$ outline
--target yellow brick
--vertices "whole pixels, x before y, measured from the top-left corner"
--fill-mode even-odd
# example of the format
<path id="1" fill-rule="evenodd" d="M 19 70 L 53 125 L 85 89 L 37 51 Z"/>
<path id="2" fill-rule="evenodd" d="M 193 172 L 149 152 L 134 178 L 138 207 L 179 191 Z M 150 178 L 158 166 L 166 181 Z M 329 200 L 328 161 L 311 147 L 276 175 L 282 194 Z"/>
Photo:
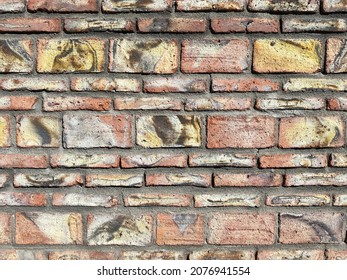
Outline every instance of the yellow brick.
<path id="1" fill-rule="evenodd" d="M 9 116 L 1 116 L 0 119 L 0 147 L 9 147 L 10 145 L 9 120 Z"/>

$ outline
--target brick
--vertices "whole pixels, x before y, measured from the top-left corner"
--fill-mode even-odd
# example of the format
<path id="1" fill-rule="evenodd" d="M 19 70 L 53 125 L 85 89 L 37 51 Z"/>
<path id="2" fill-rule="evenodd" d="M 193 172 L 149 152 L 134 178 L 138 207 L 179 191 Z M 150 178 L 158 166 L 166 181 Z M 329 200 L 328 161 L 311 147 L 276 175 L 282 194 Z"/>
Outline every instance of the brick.
<path id="1" fill-rule="evenodd" d="M 136 175 L 138 174 L 127 174 L 121 173 L 123 174 L 113 174 L 107 175 L 109 174 L 87 175 L 86 178 L 86 186 L 89 187 L 141 187 L 143 184 L 144 179 L 142 174 Z"/>
<path id="2" fill-rule="evenodd" d="M 133 206 L 161 206 L 184 207 L 189 207 L 190 205 L 191 197 L 190 195 L 178 194 L 167 194 L 163 193 L 159 194 L 152 194 L 154 193 L 148 194 L 135 193 L 124 197 L 124 205 L 128 207 L 128 206 L 132 207 Z"/>
<path id="3" fill-rule="evenodd" d="M 144 116 L 138 117 L 136 125 L 137 129 L 136 141 L 139 146 L 154 148 L 163 147 L 197 147 L 201 146 L 201 118 L 197 116 L 169 115 L 156 115 L 154 116 Z"/>
<path id="4" fill-rule="evenodd" d="M 346 44 L 347 40 L 340 38 L 330 38 L 327 40 L 326 55 L 326 69 L 327 73 L 346 73 L 347 71 L 347 66 L 345 50 L 346 50 Z"/>
<path id="5" fill-rule="evenodd" d="M 285 180 L 285 186 L 312 186 L 310 185 L 316 186 L 314 185 L 321 186 L 346 186 L 347 184 L 347 175 L 343 173 L 310 173 L 304 172 L 306 173 L 292 174 L 287 174 Z"/>
<path id="6" fill-rule="evenodd" d="M 135 79 L 115 78 L 105 78 L 107 77 L 102 78 L 83 77 L 71 78 L 71 91 L 97 91 L 120 92 L 140 92 L 140 84 L 139 80 Z"/>
<path id="7" fill-rule="evenodd" d="M 117 197 L 108 195 L 94 194 L 88 194 L 70 193 L 66 194 L 62 193 L 54 193 L 53 196 L 52 201 L 52 205 L 55 206 L 72 206 L 95 207 L 113 207 L 117 206 Z"/>
<path id="8" fill-rule="evenodd" d="M 48 166 L 48 159 L 46 155 L 33 155 L 21 153 L 22 154 L 0 154 L 0 168 L 47 168 Z"/>
<path id="9" fill-rule="evenodd" d="M 347 89 L 347 80 L 341 79 L 335 79 L 331 78 L 327 79 L 304 78 L 294 78 L 289 80 L 285 82 L 284 81 L 283 90 L 286 92 L 316 91 L 314 92 L 320 91 L 324 92 L 327 91 L 335 91 L 333 92 L 346 91 Z"/>
<path id="10" fill-rule="evenodd" d="M 345 217 L 343 213 L 316 213 L 294 214 L 289 214 L 285 213 L 280 215 L 279 236 L 279 242 L 285 244 L 293 244 L 316 243 L 320 244 L 333 243 L 342 243 L 345 232 Z"/>
<path id="11" fill-rule="evenodd" d="M 244 250 L 243 251 L 235 250 L 208 250 L 203 251 L 195 251 L 189 254 L 189 259 L 192 260 L 254 260 L 255 258 L 255 253 L 254 251 Z"/>
<path id="12" fill-rule="evenodd" d="M 335 194 L 333 197 L 333 205 L 336 206 L 347 206 L 347 195 L 343 194 Z"/>
<path id="13" fill-rule="evenodd" d="M 7 182 L 9 178 L 9 175 L 7 174 L 0 174 L 0 188 L 4 187 Z M 0 155 L 0 156 L 4 156 L 2 155 Z"/>
<path id="14" fill-rule="evenodd" d="M 114 253 L 110 252 L 94 251 L 89 251 L 79 250 L 73 251 L 71 250 L 69 251 L 49 252 L 48 257 L 49 260 L 112 260 L 116 259 Z"/>
<path id="15" fill-rule="evenodd" d="M 18 110 L 30 110 L 35 109 L 37 102 L 38 98 L 35 96 L 3 96 L 1 97 L 0 98 L 0 110 L 11 110 L 9 111 Z"/>
<path id="16" fill-rule="evenodd" d="M 16 187 L 68 187 L 80 186 L 84 183 L 82 177 L 80 174 L 72 173 L 44 174 L 42 173 L 40 174 L 27 174 L 19 173 L 14 175 L 14 181 L 13 185 Z"/>
<path id="17" fill-rule="evenodd" d="M 10 147 L 11 143 L 10 134 L 10 116 L 8 115 L 3 115 L 5 116 L 0 116 L 0 147 Z"/>
<path id="18" fill-rule="evenodd" d="M 214 33 L 253 33 L 257 32 L 262 33 L 279 33 L 279 22 L 277 18 L 216 18 L 211 20 L 211 27 Z"/>
<path id="19" fill-rule="evenodd" d="M 282 185 L 282 175 L 278 174 L 270 173 L 261 173 L 257 174 L 247 173 L 240 173 L 232 174 L 228 173 L 224 174 L 220 173 L 214 173 L 214 183 L 216 187 L 278 187 Z"/>
<path id="20" fill-rule="evenodd" d="M 325 100 L 322 98 L 273 98 L 259 99 L 259 97 L 256 101 L 255 108 L 259 110 L 314 110 L 321 109 L 325 107 Z"/>
<path id="21" fill-rule="evenodd" d="M 242 154 L 224 153 L 204 154 L 200 153 L 197 153 L 189 155 L 189 166 L 193 167 L 197 166 L 210 167 L 226 166 L 235 167 L 256 167 L 256 156 L 249 154 Z"/>
<path id="22" fill-rule="evenodd" d="M 228 40 L 222 39 L 224 40 L 184 40 L 182 43 L 181 68 L 182 72 L 187 73 L 240 73 L 248 69 L 249 47 L 249 41 L 245 39 L 232 39 Z"/>
<path id="23" fill-rule="evenodd" d="M 253 63 L 253 70 L 259 73 L 315 73 L 321 70 L 321 66 L 320 66 L 322 57 L 321 50 L 322 46 L 320 41 L 311 39 L 295 39 L 258 39 L 254 42 Z"/>
<path id="24" fill-rule="evenodd" d="M 6 192 L 1 192 L 0 195 L 0 206 L 46 206 L 46 194 L 40 193 L 28 193 Z"/>
<path id="25" fill-rule="evenodd" d="M 227 207 L 231 206 L 238 207 L 260 207 L 260 196 L 252 194 L 199 194 L 194 196 L 195 207 Z"/>
<path id="26" fill-rule="evenodd" d="M 273 117 L 263 116 L 208 116 L 207 121 L 207 148 L 225 148 L 229 147 L 234 148 L 263 148 L 275 146 L 275 120 Z"/>
<path id="27" fill-rule="evenodd" d="M 98 4 L 97 0 L 81 0 L 70 2 L 72 1 L 60 0 L 28 0 L 28 10 L 32 12 L 36 11 L 53 12 L 97 12 L 98 10 Z"/>
<path id="28" fill-rule="evenodd" d="M 61 131 L 61 123 L 59 119 L 55 117 L 35 116 L 17 116 L 17 146 L 26 148 L 31 147 L 59 147 L 60 143 Z"/>
<path id="29" fill-rule="evenodd" d="M 19 13 L 24 12 L 25 8 L 25 1 L 23 0 L 0 0 L 0 13 Z"/>
<path id="30" fill-rule="evenodd" d="M 282 32 L 289 33 L 296 32 L 294 33 L 305 32 L 343 32 L 347 31 L 347 24 L 346 20 L 340 18 L 336 19 L 330 18 L 332 19 L 328 19 L 296 18 L 282 18 Z"/>
<path id="31" fill-rule="evenodd" d="M 8 213 L 1 212 L 0 215 L 0 244 L 10 244 L 11 242 L 11 226 L 12 222 L 11 221 L 11 217 L 12 215 Z"/>
<path id="32" fill-rule="evenodd" d="M 98 32 L 108 32 L 106 31 L 115 32 L 134 32 L 135 26 L 134 21 L 125 19 L 115 19 L 111 20 L 101 19 L 87 19 L 73 18 L 64 19 L 64 30 L 69 33 L 75 33 Z"/>
<path id="33" fill-rule="evenodd" d="M 31 77 L 27 78 L 14 78 L 0 79 L 0 89 L 8 91 L 50 91 L 59 92 L 68 91 L 69 87 L 65 79 L 54 79 L 43 76 L 39 78 L 35 78 Z"/>
<path id="34" fill-rule="evenodd" d="M 160 32 L 181 33 L 189 33 L 202 32 L 202 33 L 206 31 L 206 19 L 184 18 L 170 18 L 156 17 L 158 18 L 140 19 L 138 21 L 138 27 L 139 31 L 145 33 L 149 32 L 154 33 Z"/>
<path id="35" fill-rule="evenodd" d="M 155 173 L 146 173 L 146 185 L 149 186 L 187 186 L 185 185 L 200 187 L 207 187 L 211 185 L 211 175 L 204 173 L 179 173 L 171 173 L 167 174 Z"/>
<path id="36" fill-rule="evenodd" d="M 111 110 L 111 98 L 90 97 L 70 96 L 54 96 L 43 95 L 43 111 L 49 112 L 56 111 L 64 111 L 69 110 L 73 111 L 80 110 L 105 111 Z"/>
<path id="37" fill-rule="evenodd" d="M 330 162 L 330 166 L 339 167 L 347 167 L 347 154 L 343 153 L 332 153 L 331 156 Z"/>
<path id="38" fill-rule="evenodd" d="M 327 166 L 327 158 L 325 154 L 297 154 L 290 153 L 286 154 L 264 155 L 259 157 L 260 168 L 298 168 L 302 167 L 311 168 L 322 168 Z"/>
<path id="39" fill-rule="evenodd" d="M 63 125 L 64 129 L 63 142 L 65 148 L 82 148 L 105 147 L 117 147 L 126 148 L 131 147 L 132 143 L 131 135 L 132 133 L 132 126 L 131 122 L 132 117 L 127 115 L 65 115 L 63 119 Z"/>
<path id="40" fill-rule="evenodd" d="M 223 78 L 213 77 L 212 82 L 212 91 L 215 92 L 270 92 L 279 91 L 279 83 L 273 80 L 260 78 L 237 78 L 239 79 L 231 78 Z"/>
<path id="41" fill-rule="evenodd" d="M 259 260 L 324 260 L 324 250 L 297 250 L 293 249 L 291 250 L 259 250 L 257 255 Z"/>
<path id="42" fill-rule="evenodd" d="M 9 18 L 0 20 L 0 32 L 9 33 L 56 33 L 61 31 L 61 20 L 57 18 L 51 18 L 53 19 L 47 18 Z"/>
<path id="43" fill-rule="evenodd" d="M 283 148 L 309 148 L 332 147 L 339 147 L 344 145 L 345 137 L 345 124 L 341 117 L 337 116 L 324 116 L 320 117 L 296 117 L 282 118 L 280 122 L 279 131 L 279 146 Z"/>
<path id="44" fill-rule="evenodd" d="M 119 167 L 119 155 L 105 154 L 65 154 L 59 153 L 61 154 L 55 154 L 51 155 L 51 166 L 54 168 L 58 167 L 75 168 L 114 168 Z"/>
<path id="45" fill-rule="evenodd" d="M 246 214 L 214 213 L 212 217 L 209 219 L 208 224 L 209 234 L 207 240 L 208 244 L 230 245 L 234 245 L 238 244 L 243 245 L 267 245 L 274 244 L 275 240 L 275 216 L 272 214 Z"/>
<path id="46" fill-rule="evenodd" d="M 309 194 L 292 194 L 272 195 L 268 195 L 266 198 L 266 205 L 271 206 L 325 206 L 329 206 L 331 201 L 330 196 L 329 194 L 323 194 L 311 193 Z"/>
<path id="47" fill-rule="evenodd" d="M 122 251 L 119 256 L 119 260 L 186 260 L 186 255 L 184 252 L 178 251 Z"/>
<path id="48" fill-rule="evenodd" d="M 182 106 L 181 101 L 173 98 L 165 97 L 146 97 L 142 98 L 134 97 L 116 97 L 114 100 L 114 108 L 117 110 L 172 110 L 176 111 L 181 110 Z"/>
<path id="49" fill-rule="evenodd" d="M 108 214 L 94 214 L 96 215 L 89 214 L 87 220 L 87 239 L 88 245 L 122 245 L 145 246 L 150 244 L 152 240 L 153 230 L 153 219 L 151 215 L 130 215 Z"/>
<path id="50" fill-rule="evenodd" d="M 207 80 L 204 78 L 193 78 L 182 76 L 175 76 L 173 77 L 152 77 L 144 79 L 144 91 L 151 93 L 165 93 L 169 92 L 186 93 L 191 93 L 206 92 L 208 88 Z"/>
<path id="51" fill-rule="evenodd" d="M 204 245 L 204 216 L 199 214 L 191 214 L 187 213 L 183 214 L 173 214 L 159 213 L 157 217 L 157 245 Z"/>
<path id="52" fill-rule="evenodd" d="M 81 72 L 79 73 L 88 72 L 100 72 L 104 70 L 105 54 L 105 41 L 101 39 L 93 39 L 91 38 L 87 39 L 80 38 L 76 39 L 39 39 L 37 42 L 37 50 L 38 54 L 37 59 L 37 72 L 42 73 L 64 73 Z"/>
<path id="53" fill-rule="evenodd" d="M 186 0 L 177 0 L 177 10 L 180 11 L 243 11 L 244 9 L 244 1 L 242 0 L 208 0 L 204 1 Z"/>
<path id="54" fill-rule="evenodd" d="M 326 252 L 327 259 L 330 260 L 347 260 L 347 250 L 338 250 L 328 249 Z"/>
<path id="55" fill-rule="evenodd" d="M 178 44 L 176 40 L 153 39 L 142 40 L 138 39 L 137 40 L 123 39 L 115 39 L 110 41 L 109 71 L 114 72 L 137 73 L 148 73 L 167 74 L 176 73 L 178 66 Z"/>
<path id="56" fill-rule="evenodd" d="M 183 154 L 176 154 L 158 153 L 154 154 L 152 153 L 150 154 L 142 154 L 123 156 L 121 158 L 121 164 L 122 168 L 134 168 L 155 167 L 187 167 L 187 156 Z"/>
<path id="57" fill-rule="evenodd" d="M 327 109 L 330 110 L 337 110 L 346 111 L 347 109 L 347 98 L 343 97 L 338 97 L 334 98 L 331 98 L 327 99 Z"/>
<path id="58" fill-rule="evenodd" d="M 158 0 L 154 1 L 138 0 L 129 0 L 119 1 L 107 0 L 103 0 L 102 3 L 102 8 L 103 12 L 111 13 L 116 12 L 152 12 L 169 11 L 173 5 L 173 1 L 171 0 Z"/>
<path id="59" fill-rule="evenodd" d="M 0 42 L 0 73 L 11 73 L 9 72 L 18 73 L 30 73 L 33 68 L 33 55 L 34 57 L 33 48 L 33 44 L 31 40 L 6 39 L 2 39 Z"/>
<path id="60" fill-rule="evenodd" d="M 329 0 L 322 0 L 323 4 L 322 4 L 324 12 L 330 13 L 339 12 L 346 12 L 347 10 L 346 4 L 344 0 L 333 0 L 335 1 Z"/>
<path id="61" fill-rule="evenodd" d="M 47 260 L 47 257 L 45 253 L 40 251 L 22 250 L 0 250 L 0 260 Z"/>
<path id="62" fill-rule="evenodd" d="M 187 98 L 185 105 L 185 111 L 196 111 L 215 110 L 219 111 L 228 110 L 246 110 L 251 108 L 252 104 L 252 98 L 220 97 L 213 97 L 211 98 Z"/>
<path id="63" fill-rule="evenodd" d="M 33 212 L 29 213 L 19 212 L 16 215 L 16 227 L 15 236 L 16 244 L 26 245 L 45 244 L 82 244 L 82 218 L 81 214 L 75 213 L 51 213 Z"/>
<path id="64" fill-rule="evenodd" d="M 306 0 L 294 2 L 289 2 L 285 0 L 278 0 L 280 1 L 272 0 L 250 0 L 248 4 L 248 8 L 250 11 L 273 12 L 279 13 L 280 12 L 298 12 L 313 13 L 318 11 L 319 9 L 319 1 L 317 0 Z"/>

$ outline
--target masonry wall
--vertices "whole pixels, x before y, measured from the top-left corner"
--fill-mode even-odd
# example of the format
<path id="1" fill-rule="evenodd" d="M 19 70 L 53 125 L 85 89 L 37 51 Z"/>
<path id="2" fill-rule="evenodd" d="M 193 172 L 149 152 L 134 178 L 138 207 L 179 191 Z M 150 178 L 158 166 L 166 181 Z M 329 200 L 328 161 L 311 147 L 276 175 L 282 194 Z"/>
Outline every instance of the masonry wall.
<path id="1" fill-rule="evenodd" d="M 347 97 L 347 2 L 343 0 L 222 0 L 25 0 L 0 0 L 0 259 L 339 259 L 347 258 L 346 235 L 347 178 L 346 125 Z"/>

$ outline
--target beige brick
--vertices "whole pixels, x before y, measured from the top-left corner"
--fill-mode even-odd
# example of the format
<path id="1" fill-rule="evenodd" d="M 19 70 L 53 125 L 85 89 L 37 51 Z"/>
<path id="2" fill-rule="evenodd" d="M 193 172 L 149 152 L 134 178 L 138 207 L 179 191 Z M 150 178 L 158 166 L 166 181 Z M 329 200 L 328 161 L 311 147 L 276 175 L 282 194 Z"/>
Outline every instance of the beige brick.
<path id="1" fill-rule="evenodd" d="M 107 0 L 103 0 L 102 3 L 102 9 L 103 11 L 108 13 L 119 12 L 127 12 L 131 11 L 136 12 L 151 12 L 168 11 L 171 7 L 173 4 L 173 0 L 158 0 L 154 1 L 138 0 L 125 0 L 119 1 Z"/>
<path id="2" fill-rule="evenodd" d="M 109 78 L 103 77 L 105 78 L 83 77 L 79 77 L 77 78 L 71 78 L 71 90 L 76 91 L 97 91 L 120 92 L 140 92 L 140 81 L 136 79 L 118 78 Z"/>
<path id="3" fill-rule="evenodd" d="M 15 187 L 68 187 L 80 186 L 84 183 L 82 177 L 80 174 L 72 173 L 68 173 L 46 174 L 27 174 L 19 173 L 14 175 L 14 183 L 13 183 Z"/>
<path id="4" fill-rule="evenodd" d="M 195 207 L 227 207 L 231 206 L 240 207 L 260 207 L 260 196 L 252 194 L 198 194 L 194 196 Z"/>
<path id="5" fill-rule="evenodd" d="M 6 73 L 13 72 L 17 72 L 28 73 L 32 71 L 33 67 L 33 44 L 31 40 L 22 40 L 6 39 L 8 40 L 2 39 L 4 40 L 0 40 L 0 72 Z"/>
<path id="6" fill-rule="evenodd" d="M 189 259 L 192 260 L 254 260 L 255 258 L 255 251 L 245 250 L 241 251 L 237 250 L 210 250 L 206 251 L 193 251 L 193 252 L 189 254 Z"/>
<path id="7" fill-rule="evenodd" d="M 147 194 L 135 193 L 124 197 L 124 205 L 127 206 L 163 206 L 184 207 L 188 207 L 190 206 L 191 196 L 189 195 L 177 194 L 167 194 L 163 193 L 159 194 Z"/>

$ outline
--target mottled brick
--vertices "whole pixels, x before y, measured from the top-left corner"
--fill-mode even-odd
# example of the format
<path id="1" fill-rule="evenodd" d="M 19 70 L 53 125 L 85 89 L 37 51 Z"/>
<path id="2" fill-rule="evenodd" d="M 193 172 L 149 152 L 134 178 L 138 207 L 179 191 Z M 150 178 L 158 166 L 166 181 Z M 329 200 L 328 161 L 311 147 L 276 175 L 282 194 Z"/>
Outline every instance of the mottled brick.
<path id="1" fill-rule="evenodd" d="M 70 193 L 66 194 L 62 193 L 54 193 L 52 199 L 52 205 L 55 206 L 72 206 L 95 207 L 113 207 L 117 206 L 118 200 L 117 202 L 117 197 L 108 195 L 96 194 L 88 194 Z"/>
<path id="2" fill-rule="evenodd" d="M 212 90 L 215 92 L 273 92 L 279 90 L 279 83 L 273 80 L 260 78 L 237 78 L 239 79 L 231 78 L 225 78 L 213 77 L 212 82 Z"/>
<path id="3" fill-rule="evenodd" d="M 243 0 L 207 0 L 203 1 L 189 0 L 177 0 L 177 10 L 180 11 L 243 11 L 244 9 L 245 4 Z"/>
<path id="4" fill-rule="evenodd" d="M 318 11 L 319 7 L 319 0 L 306 0 L 298 1 L 276 0 L 250 0 L 248 3 L 248 7 L 250 11 L 270 12 L 274 12 L 278 13 L 283 12 L 298 12 L 313 13 Z"/>
<path id="5" fill-rule="evenodd" d="M 114 100 L 114 108 L 117 110 L 172 110 L 177 111 L 181 110 L 182 106 L 181 101 L 173 98 L 165 97 L 146 97 L 142 98 L 136 97 L 116 97 Z"/>
<path id="6" fill-rule="evenodd" d="M 210 98 L 188 98 L 185 103 L 185 111 L 204 111 L 213 110 L 217 111 L 230 110 L 246 110 L 251 108 L 252 104 L 252 99 L 250 98 L 223 97 L 222 97 L 214 97 Z"/>
<path id="7" fill-rule="evenodd" d="M 139 31 L 145 33 L 149 32 L 154 33 L 160 32 L 181 33 L 189 33 L 202 32 L 202 33 L 206 31 L 206 19 L 184 18 L 170 18 L 156 17 L 158 18 L 140 19 L 138 21 L 138 25 Z"/>
<path id="8" fill-rule="evenodd" d="M 297 154 L 290 153 L 286 154 L 263 155 L 259 157 L 260 168 L 298 168 L 302 167 L 317 168 L 322 168 L 327 166 L 327 156 L 323 154 Z"/>
<path id="9" fill-rule="evenodd" d="M 110 20 L 102 19 L 89 19 L 73 18 L 64 19 L 64 30 L 69 33 L 75 33 L 98 32 L 108 32 L 106 31 L 115 32 L 133 32 L 135 28 L 135 24 L 134 21 L 125 19 L 114 19 Z"/>
<path id="10" fill-rule="evenodd" d="M 282 185 L 283 180 L 282 175 L 278 174 L 270 173 L 258 173 L 260 174 L 254 173 L 255 174 L 249 173 L 238 173 L 234 174 L 226 173 L 227 174 L 219 173 L 214 173 L 214 185 L 217 187 L 277 187 Z"/>
<path id="11" fill-rule="evenodd" d="M 343 250 L 339 249 L 336 250 L 332 249 L 328 249 L 326 252 L 327 259 L 330 260 L 347 260 L 347 250 Z"/>
<path id="12" fill-rule="evenodd" d="M 347 195 L 345 194 L 335 194 L 333 197 L 333 205 L 336 206 L 347 206 Z"/>
<path id="13" fill-rule="evenodd" d="M 211 27 L 214 33 L 253 33 L 257 32 L 262 33 L 278 33 L 279 29 L 279 20 L 276 18 L 216 18 L 211 20 Z"/>
<path id="14" fill-rule="evenodd" d="M 286 92 L 290 92 L 313 91 L 320 91 L 324 92 L 327 91 L 335 91 L 333 92 L 346 91 L 347 89 L 347 80 L 341 79 L 337 79 L 331 78 L 327 79 L 305 78 L 293 78 L 286 81 L 284 82 L 283 89 Z"/>
<path id="15" fill-rule="evenodd" d="M 107 111 L 111 109 L 111 99 L 109 98 L 92 97 L 70 96 L 60 95 L 62 96 L 53 96 L 43 95 L 43 111 L 51 112 L 54 111 L 65 111 L 69 110 L 71 111 L 82 110 L 103 111 Z"/>
<path id="16" fill-rule="evenodd" d="M 266 198 L 266 205 L 271 206 L 325 206 L 329 206 L 331 201 L 330 196 L 329 194 L 319 194 L 313 193 L 307 194 L 303 193 L 305 194 L 288 194 L 272 195 L 268 195 Z"/>
<path id="17" fill-rule="evenodd" d="M 293 249 L 291 250 L 259 250 L 257 256 L 259 260 L 324 260 L 324 250 L 298 250 Z"/>
<path id="18" fill-rule="evenodd" d="M 0 250 L 0 260 L 47 260 L 47 256 L 45 252 L 33 250 L 14 250 L 11 249 L 7 250 Z"/>
<path id="19" fill-rule="evenodd" d="M 170 251 L 166 250 L 160 251 L 127 251 L 129 250 L 120 252 L 119 260 L 186 260 L 186 255 L 184 252 L 180 251 Z"/>
<path id="20" fill-rule="evenodd" d="M 79 186 L 83 184 L 83 180 L 81 174 L 72 173 L 68 173 L 46 174 L 27 174 L 19 173 L 14 175 L 14 180 L 13 185 L 16 187 L 70 187 Z"/>
<path id="21" fill-rule="evenodd" d="M 28 10 L 32 12 L 36 11 L 55 12 L 98 12 L 98 0 L 79 0 L 75 1 L 57 0 L 28 0 Z"/>
<path id="22" fill-rule="evenodd" d="M 158 0 L 154 1 L 140 0 L 124 0 L 120 1 L 106 0 L 102 0 L 102 8 L 103 12 L 111 13 L 116 12 L 155 12 L 166 11 L 170 9 L 173 4 L 173 0 Z"/>
<path id="23" fill-rule="evenodd" d="M 152 153 L 150 154 L 142 154 L 123 156 L 121 158 L 121 164 L 122 168 L 143 168 L 149 167 L 147 168 L 156 167 L 187 167 L 187 156 L 183 154 L 178 154 L 156 153 Z"/>
<path id="24" fill-rule="evenodd" d="M 21 153 L 22 154 L 15 154 L 11 153 L 13 154 L 0 154 L 0 168 L 47 168 L 48 166 L 48 159 L 46 155 L 33 155 Z"/>
<path id="25" fill-rule="evenodd" d="M 260 196 L 252 194 L 199 194 L 194 196 L 195 207 L 227 207 L 231 206 L 238 207 L 260 207 Z"/>
<path id="26" fill-rule="evenodd" d="M 11 216 L 13 216 L 9 213 L 0 212 L 0 244 L 10 244 L 11 242 Z"/>
<path id="27" fill-rule="evenodd" d="M 3 188 L 7 182 L 9 178 L 9 175 L 5 173 L 6 174 L 0 174 L 0 188 Z M 1 156 L 3 156 L 2 154 Z"/>
<path id="28" fill-rule="evenodd" d="M 343 153 L 332 153 L 331 155 L 330 162 L 330 166 L 339 167 L 347 167 L 347 154 Z"/>
<path id="29" fill-rule="evenodd" d="M 0 195 L 0 206 L 46 206 L 46 194 L 40 193 L 29 193 L 7 192 L 1 192 Z"/>
<path id="30" fill-rule="evenodd" d="M 71 90 L 76 91 L 96 91 L 119 92 L 140 92 L 140 81 L 136 79 L 118 78 L 109 78 L 105 77 L 101 78 L 89 77 L 80 77 L 74 78 L 74 76 L 71 80 Z"/>
<path id="31" fill-rule="evenodd" d="M 313 98 L 273 98 L 259 99 L 259 97 L 256 101 L 255 108 L 259 110 L 312 110 L 316 110 L 321 109 L 325 107 L 325 100 L 322 98 L 315 98 L 311 97 Z"/>
<path id="32" fill-rule="evenodd" d="M 146 186 L 182 186 L 189 185 L 187 186 L 207 187 L 211 185 L 211 175 L 204 173 L 171 173 L 167 174 L 155 173 L 146 173 Z"/>
<path id="33" fill-rule="evenodd" d="M 193 252 L 189 254 L 189 260 L 254 260 L 255 258 L 255 251 L 247 250 L 240 251 L 238 250 L 206 250 L 204 251 L 193 251 Z"/>
<path id="34" fill-rule="evenodd" d="M 0 90 L 13 91 L 57 91 L 59 92 L 68 91 L 68 85 L 65 79 L 55 78 L 51 78 L 46 76 L 42 76 L 39 78 L 32 77 L 22 78 L 8 78 L 4 79 L 4 78 L 0 79 Z"/>
<path id="35" fill-rule="evenodd" d="M 33 68 L 34 55 L 33 48 L 33 44 L 31 40 L 7 39 L 2 39 L 0 42 L 0 73 L 7 73 L 11 72 L 18 73 L 30 73 Z M 0 26 L 1 29 L 1 23 Z"/>
<path id="36" fill-rule="evenodd" d="M 35 109 L 38 99 L 37 97 L 33 96 L 4 96 L 0 97 L 0 110 L 30 110 Z"/>
<path id="37" fill-rule="evenodd" d="M 190 207 L 191 196 L 186 194 L 168 194 L 162 193 L 158 194 L 154 193 L 147 194 L 135 193 L 124 197 L 124 205 L 127 206 L 162 206 L 185 207 Z"/>
<path id="38" fill-rule="evenodd" d="M 294 174 L 287 174 L 285 180 L 285 186 L 321 186 L 346 186 L 347 184 L 347 175 L 343 173 L 336 173 L 332 172 L 328 173 L 314 173 L 302 172 L 304 173 Z"/>
<path id="39" fill-rule="evenodd" d="M 347 72 L 347 68 L 346 53 L 347 48 L 346 46 L 347 40 L 346 40 L 342 38 L 330 38 L 327 40 L 326 51 L 326 69 L 327 73 L 345 73 Z"/>
<path id="40" fill-rule="evenodd" d="M 74 168 L 114 168 L 119 167 L 119 156 L 115 154 L 65 154 L 61 153 L 59 154 L 55 154 L 51 155 L 51 159 L 50 161 L 53 168 L 59 167 Z"/>
<path id="41" fill-rule="evenodd" d="M 144 91 L 151 93 L 168 93 L 166 92 L 183 93 L 207 92 L 208 87 L 206 78 L 193 78 L 182 76 L 176 76 L 172 77 L 152 77 L 144 79 Z"/>
<path id="42" fill-rule="evenodd" d="M 123 174 L 109 174 L 87 175 L 86 178 L 86 186 L 89 187 L 141 187 L 143 184 L 144 179 L 142 174 L 127 174 L 121 173 Z"/>
<path id="43" fill-rule="evenodd" d="M 9 18 L 0 20 L 0 32 L 7 33 L 57 33 L 61 31 L 61 20 L 57 18 Z"/>
<path id="44" fill-rule="evenodd" d="M 3 115 L 5 116 L 0 116 L 0 147 L 8 147 L 11 145 L 10 132 L 10 116 L 8 115 Z"/>
<path id="45" fill-rule="evenodd" d="M 322 4 L 324 12 L 330 13 L 341 12 L 346 12 L 347 10 L 346 2 L 343 0 L 324 0 L 322 1 L 323 5 Z"/>
<path id="46" fill-rule="evenodd" d="M 307 32 L 343 32 L 347 31 L 347 23 L 345 19 L 323 19 L 301 18 L 283 18 L 282 21 L 282 32 L 289 33 L 296 32 L 294 33 Z"/>
<path id="47" fill-rule="evenodd" d="M 24 12 L 25 8 L 25 0 L 0 0 L 0 13 L 17 13 Z"/>
<path id="48" fill-rule="evenodd" d="M 213 167 L 223 166 L 238 167 L 254 167 L 256 164 L 256 159 L 255 155 L 248 154 L 218 153 L 208 154 L 197 153 L 189 155 L 189 166 L 196 167 L 194 166 Z"/>
<path id="49" fill-rule="evenodd" d="M 74 251 L 71 250 L 67 251 L 63 251 L 49 252 L 48 257 L 49 260 L 113 260 L 115 259 L 115 255 L 113 252 L 93 251 L 78 250 Z"/>
<path id="50" fill-rule="evenodd" d="M 345 97 L 338 97 L 334 98 L 328 98 L 327 101 L 327 109 L 330 110 L 337 110 L 346 111 L 347 109 L 347 98 Z"/>

